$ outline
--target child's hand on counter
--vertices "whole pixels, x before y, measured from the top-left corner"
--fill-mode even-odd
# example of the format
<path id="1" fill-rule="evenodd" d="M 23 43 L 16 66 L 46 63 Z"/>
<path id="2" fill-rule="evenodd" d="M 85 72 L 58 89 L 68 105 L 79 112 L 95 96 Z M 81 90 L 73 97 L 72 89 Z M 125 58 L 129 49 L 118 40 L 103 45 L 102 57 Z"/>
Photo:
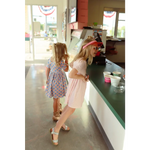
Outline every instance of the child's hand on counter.
<path id="1" fill-rule="evenodd" d="M 85 79 L 88 83 L 89 79 L 89 75 L 86 75 Z"/>

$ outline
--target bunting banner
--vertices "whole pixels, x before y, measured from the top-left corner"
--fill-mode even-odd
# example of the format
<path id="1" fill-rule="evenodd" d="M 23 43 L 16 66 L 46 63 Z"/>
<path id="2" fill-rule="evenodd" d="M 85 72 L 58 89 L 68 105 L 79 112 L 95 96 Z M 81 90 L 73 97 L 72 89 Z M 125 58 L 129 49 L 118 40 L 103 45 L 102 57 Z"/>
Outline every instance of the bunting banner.
<path id="1" fill-rule="evenodd" d="M 75 16 L 76 14 L 76 7 L 73 7 L 71 10 L 71 17 Z"/>
<path id="2" fill-rule="evenodd" d="M 56 9 L 52 6 L 38 6 L 41 13 L 45 15 L 46 16 L 51 15 L 55 10 Z"/>
<path id="3" fill-rule="evenodd" d="M 106 18 L 110 18 L 113 17 L 116 12 L 112 11 L 104 11 L 104 15 Z"/>

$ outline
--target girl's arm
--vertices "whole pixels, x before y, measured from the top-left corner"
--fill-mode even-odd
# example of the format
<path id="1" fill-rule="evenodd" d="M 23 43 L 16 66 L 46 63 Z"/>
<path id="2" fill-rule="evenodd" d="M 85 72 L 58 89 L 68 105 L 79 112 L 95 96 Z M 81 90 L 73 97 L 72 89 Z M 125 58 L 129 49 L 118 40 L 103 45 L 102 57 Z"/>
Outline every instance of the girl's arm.
<path id="1" fill-rule="evenodd" d="M 86 81 L 86 77 L 82 75 L 79 75 L 77 74 L 78 72 L 74 67 L 69 74 L 69 78 L 80 79 L 84 81 Z"/>
<path id="2" fill-rule="evenodd" d="M 45 71 L 46 75 L 46 84 L 47 84 L 50 71 L 50 68 L 46 67 L 46 73 Z"/>
<path id="3" fill-rule="evenodd" d="M 68 72 L 69 68 L 68 63 L 68 57 L 65 57 L 65 61 L 66 69 L 63 70 L 66 72 Z"/>
<path id="4" fill-rule="evenodd" d="M 70 64 L 70 67 L 73 68 L 73 60 Z"/>

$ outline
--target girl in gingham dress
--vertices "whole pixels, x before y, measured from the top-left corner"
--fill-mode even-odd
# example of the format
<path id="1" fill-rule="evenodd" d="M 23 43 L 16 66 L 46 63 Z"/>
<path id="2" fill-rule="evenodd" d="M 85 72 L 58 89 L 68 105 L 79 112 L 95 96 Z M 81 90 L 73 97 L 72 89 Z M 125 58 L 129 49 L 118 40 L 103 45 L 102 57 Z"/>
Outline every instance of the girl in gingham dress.
<path id="1" fill-rule="evenodd" d="M 46 96 L 50 98 L 54 97 L 53 98 L 53 119 L 54 121 L 58 121 L 60 116 L 60 106 L 61 106 L 60 102 L 60 98 L 64 97 L 66 94 L 67 87 L 66 78 L 64 71 L 67 72 L 68 70 L 68 58 L 69 56 L 67 52 L 67 48 L 65 44 L 61 43 L 56 43 L 52 45 L 53 56 L 48 59 L 48 63 L 46 67 L 46 75 L 47 79 L 46 84 Z"/>

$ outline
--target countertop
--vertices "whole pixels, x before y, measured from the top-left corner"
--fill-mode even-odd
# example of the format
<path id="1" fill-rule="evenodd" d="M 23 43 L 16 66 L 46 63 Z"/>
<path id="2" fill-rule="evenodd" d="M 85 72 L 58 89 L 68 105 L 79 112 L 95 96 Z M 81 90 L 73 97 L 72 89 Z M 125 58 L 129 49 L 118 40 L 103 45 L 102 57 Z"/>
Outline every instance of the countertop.
<path id="1" fill-rule="evenodd" d="M 125 127 L 125 92 L 123 93 L 115 93 L 114 90 L 115 87 L 112 86 L 111 83 L 105 83 L 103 73 L 105 71 L 113 72 L 114 71 L 118 71 L 122 72 L 123 76 L 125 74 L 125 70 L 119 66 L 112 62 L 107 59 L 106 60 L 106 65 L 99 65 L 93 64 L 88 66 L 87 69 L 87 74 L 89 75 L 90 79 L 89 79 L 91 83 L 92 84 L 103 99 L 107 105 L 116 117 L 120 123 L 123 127 L 124 129 Z M 123 82 L 125 82 L 123 78 L 120 80 Z"/>

